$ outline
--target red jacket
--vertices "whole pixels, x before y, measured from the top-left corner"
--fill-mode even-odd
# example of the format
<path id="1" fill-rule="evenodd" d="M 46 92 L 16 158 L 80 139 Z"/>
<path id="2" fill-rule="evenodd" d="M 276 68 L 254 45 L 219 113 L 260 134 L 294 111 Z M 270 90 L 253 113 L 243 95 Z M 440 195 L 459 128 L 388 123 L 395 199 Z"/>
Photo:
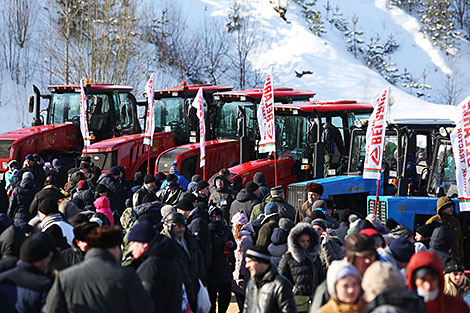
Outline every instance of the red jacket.
<path id="1" fill-rule="evenodd" d="M 455 312 L 464 313 L 470 313 L 470 310 L 466 303 L 460 298 L 444 294 L 444 270 L 440 258 L 435 254 L 428 251 L 420 252 L 413 255 L 408 265 L 406 272 L 406 278 L 409 290 L 415 290 L 417 289 L 412 279 L 414 271 L 424 266 L 430 267 L 439 273 L 440 285 L 440 294 L 436 300 L 426 302 L 426 313 L 451 313 Z"/>

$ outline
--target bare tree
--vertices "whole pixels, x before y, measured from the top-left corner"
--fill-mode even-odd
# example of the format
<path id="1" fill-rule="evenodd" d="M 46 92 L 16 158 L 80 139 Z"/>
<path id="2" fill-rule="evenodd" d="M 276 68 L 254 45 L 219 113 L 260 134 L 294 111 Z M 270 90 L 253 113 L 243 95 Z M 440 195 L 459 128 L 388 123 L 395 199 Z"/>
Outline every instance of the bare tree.
<path id="1" fill-rule="evenodd" d="M 461 29 L 464 29 L 466 22 L 467 17 L 470 4 L 469 0 L 453 0 L 452 3 L 452 7 L 454 8 L 455 12 L 455 16 L 459 24 Z"/>
<path id="2" fill-rule="evenodd" d="M 451 70 L 451 73 L 447 74 L 443 77 L 443 81 L 440 85 L 441 87 L 437 89 L 436 98 L 437 102 L 438 102 L 450 105 L 457 105 L 459 101 L 461 101 L 464 94 L 466 84 L 463 80 L 462 75 L 460 71 L 460 67 L 450 55 L 447 59 L 447 63 Z"/>

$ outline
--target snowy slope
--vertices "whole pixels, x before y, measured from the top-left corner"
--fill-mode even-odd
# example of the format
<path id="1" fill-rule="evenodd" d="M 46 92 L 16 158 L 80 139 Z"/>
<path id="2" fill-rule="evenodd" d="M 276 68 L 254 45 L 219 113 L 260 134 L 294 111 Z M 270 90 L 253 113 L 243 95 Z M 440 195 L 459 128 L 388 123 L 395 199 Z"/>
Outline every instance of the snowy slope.
<path id="1" fill-rule="evenodd" d="M 273 8 L 273 4 L 268 0 L 238 0 L 261 25 L 260 33 L 264 33 L 263 48 L 259 56 L 255 59 L 250 60 L 253 66 L 265 74 L 271 66 L 274 71 L 275 85 L 313 90 L 317 93 L 316 99 L 354 99 L 360 101 L 368 101 L 383 89 L 389 86 L 388 82 L 348 52 L 343 34 L 326 22 L 325 26 L 327 33 L 319 37 L 313 35 L 308 29 L 308 25 L 297 4 L 284 0 L 280 3 L 288 3 L 286 16 L 290 24 L 282 20 Z M 400 70 L 406 69 L 418 78 L 425 69 L 428 76 L 426 83 L 433 87 L 430 101 L 439 102 L 438 91 L 444 84 L 446 75 L 458 76 L 463 86 L 470 84 L 470 75 L 463 70 L 470 67 L 469 48 L 467 43 L 462 43 L 461 55 L 451 61 L 419 33 L 419 24 L 417 20 L 400 9 L 386 7 L 386 0 L 328 0 L 332 7 L 339 6 L 344 18 L 349 22 L 354 14 L 359 17 L 359 29 L 364 31 L 363 40 L 367 41 L 378 32 L 384 39 L 392 32 L 401 47 L 392 56 L 392 61 L 397 63 Z M 413 117 L 434 118 L 455 118 L 455 108 L 424 101 L 408 94 L 405 89 L 393 87 L 392 92 L 394 103 L 390 113 L 393 118 Z M 0 124 L 0 132 L 16 128 L 22 123 L 29 126 L 32 116 L 25 113 L 27 97 L 30 91 L 12 85 L 3 75 L 3 83 L 0 87 L 0 115 L 6 117 L 6 122 Z M 190 28 L 200 26 L 205 17 L 226 18 L 233 0 L 174 0 L 175 5 L 179 5 L 183 10 Z M 13 98 L 24 103 L 24 109 L 17 110 L 6 105 Z M 327 0 L 318 0 L 316 6 L 325 18 L 326 13 L 323 7 Z M 313 71 L 314 75 L 306 75 L 301 78 L 296 78 L 295 70 L 302 71 Z M 149 77 L 142 77 L 142 82 L 135 82 L 136 86 L 142 85 Z M 468 94 L 461 94 L 459 98 L 464 99 Z M 152 2 L 147 0 L 143 4 Z"/>

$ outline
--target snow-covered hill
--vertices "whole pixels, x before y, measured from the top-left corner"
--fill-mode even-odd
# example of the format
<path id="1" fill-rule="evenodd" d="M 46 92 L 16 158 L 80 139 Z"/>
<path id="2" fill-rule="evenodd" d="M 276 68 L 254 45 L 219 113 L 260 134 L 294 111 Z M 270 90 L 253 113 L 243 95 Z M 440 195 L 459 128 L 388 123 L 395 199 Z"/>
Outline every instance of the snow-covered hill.
<path id="1" fill-rule="evenodd" d="M 354 99 L 360 101 L 368 101 L 380 91 L 390 85 L 384 78 L 347 50 L 344 34 L 329 23 L 325 22 L 326 33 L 319 38 L 311 32 L 298 4 L 287 0 L 238 0 L 246 7 L 245 11 L 258 21 L 261 26 L 258 31 L 263 34 L 263 48 L 256 58 L 249 60 L 254 67 L 264 73 L 272 66 L 274 73 L 274 84 L 278 86 L 308 89 L 316 92 L 316 99 Z M 435 104 L 430 101 L 441 103 L 446 81 L 449 77 L 466 87 L 470 82 L 470 74 L 464 70 L 470 68 L 469 47 L 468 42 L 461 42 L 459 55 L 455 57 L 446 56 L 419 32 L 419 23 L 417 19 L 401 9 L 388 7 L 385 0 L 317 0 L 316 7 L 325 18 L 326 12 L 323 7 L 328 3 L 334 8 L 338 6 L 345 20 L 350 22 L 353 15 L 359 17 L 358 28 L 364 32 L 363 40 L 367 41 L 378 33 L 383 39 L 392 34 L 400 45 L 399 49 L 390 55 L 400 71 L 406 69 L 418 78 L 425 69 L 427 75 L 426 84 L 432 86 L 426 101 L 411 96 L 404 87 L 392 87 L 392 94 L 395 103 L 391 109 L 392 117 L 456 118 L 454 107 Z M 26 113 L 27 96 L 32 91 L 14 85 L 5 73 L 0 73 L 0 115 L 4 120 L 0 125 L 0 132 L 9 130 L 30 124 L 32 116 Z M 190 28 L 199 27 L 205 17 L 226 18 L 233 0 L 174 0 L 182 9 Z M 285 22 L 273 8 L 273 3 L 282 3 L 287 6 L 286 18 L 290 23 Z M 296 77 L 296 71 L 312 71 L 313 75 L 305 75 L 300 78 Z M 142 86 L 147 77 L 142 77 L 142 81 L 134 84 Z M 460 94 L 458 102 L 468 95 Z M 144 6 L 154 1 L 143 1 Z"/>

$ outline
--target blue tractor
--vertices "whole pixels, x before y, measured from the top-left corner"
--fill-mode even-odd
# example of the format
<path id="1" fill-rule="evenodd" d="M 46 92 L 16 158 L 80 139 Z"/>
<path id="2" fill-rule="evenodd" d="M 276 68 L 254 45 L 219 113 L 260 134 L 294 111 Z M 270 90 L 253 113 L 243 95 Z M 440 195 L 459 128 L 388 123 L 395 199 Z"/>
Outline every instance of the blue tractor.
<path id="1" fill-rule="evenodd" d="M 322 197 L 330 199 L 334 202 L 337 210 L 346 209 L 351 209 L 364 216 L 369 213 L 371 204 L 374 211 L 374 204 L 367 200 L 369 196 L 375 201 L 375 197 L 377 190 L 380 196 L 403 196 L 414 195 L 422 197 L 428 195 L 427 187 L 432 179 L 429 174 L 433 157 L 432 151 L 439 134 L 439 129 L 453 127 L 453 121 L 441 119 L 426 120 L 421 119 L 396 119 L 388 122 L 385 138 L 384 156 L 379 189 L 376 180 L 363 179 L 362 172 L 365 156 L 367 123 L 353 127 L 350 141 L 349 156 L 344 158 L 343 164 L 347 164 L 347 174 L 336 176 L 336 169 L 329 169 L 326 177 L 318 179 L 289 185 L 287 198 L 289 203 L 298 209 L 306 200 L 306 187 L 308 183 L 314 182 L 322 184 L 325 191 Z M 379 202 L 377 215 L 385 222 L 390 216 L 387 209 L 383 209 L 383 202 Z"/>

